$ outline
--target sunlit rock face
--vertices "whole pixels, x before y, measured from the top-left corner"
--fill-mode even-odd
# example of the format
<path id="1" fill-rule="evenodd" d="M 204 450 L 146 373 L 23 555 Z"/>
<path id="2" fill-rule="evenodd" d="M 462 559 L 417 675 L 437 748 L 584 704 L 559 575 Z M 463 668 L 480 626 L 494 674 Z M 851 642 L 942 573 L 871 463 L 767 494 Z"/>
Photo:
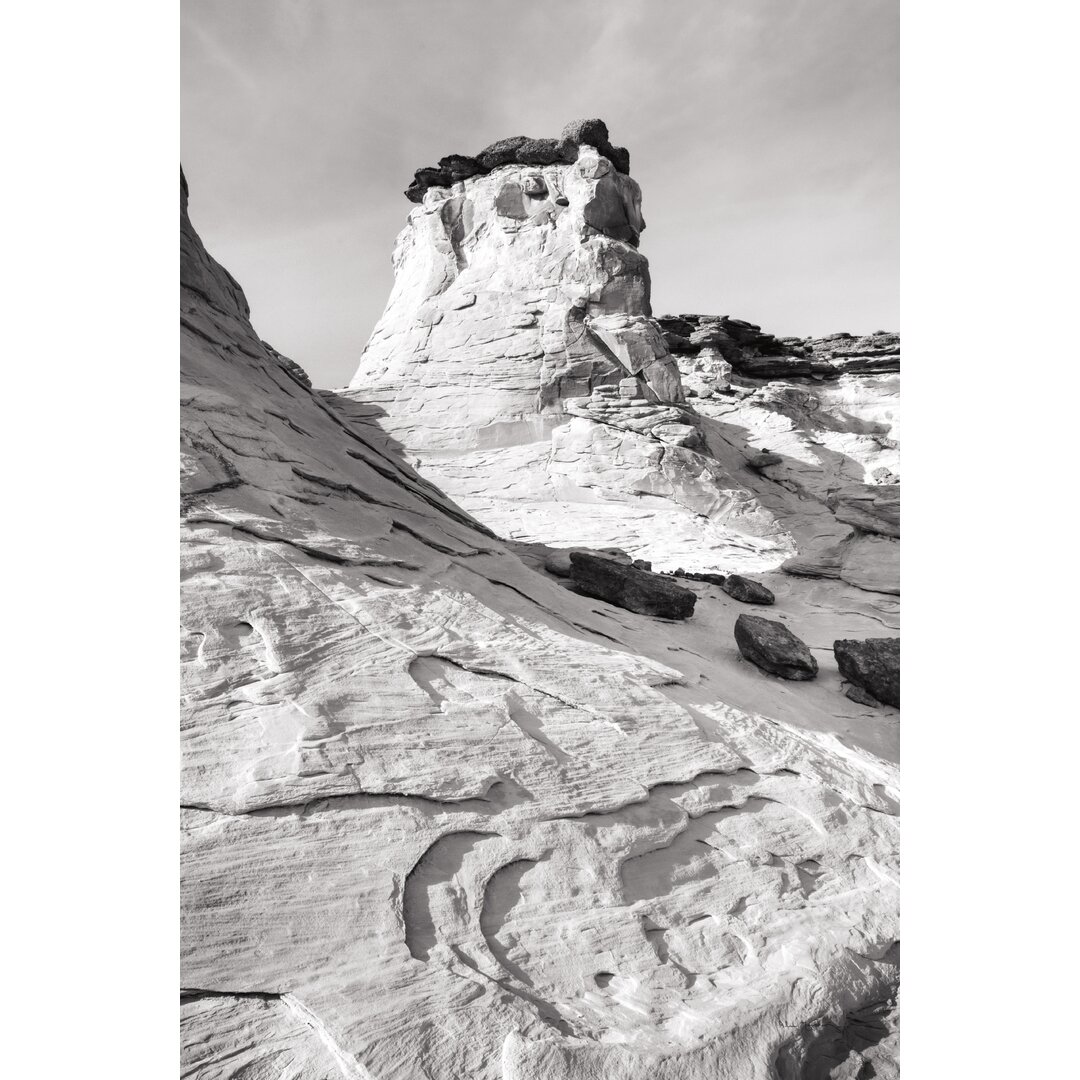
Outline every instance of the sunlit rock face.
<path id="1" fill-rule="evenodd" d="M 573 145 L 574 159 L 540 166 L 514 162 L 441 186 L 427 186 L 440 170 L 421 170 L 409 197 L 422 199 L 396 242 L 394 289 L 345 396 L 353 398 L 430 477 L 500 536 L 559 545 L 616 544 L 661 567 L 739 570 L 776 566 L 797 550 L 793 536 L 732 472 L 729 447 L 709 442 L 694 411 L 687 406 L 678 367 L 651 312 L 648 260 L 636 249 L 644 226 L 639 185 L 592 145 Z M 588 133 L 595 122 L 580 122 L 566 130 Z"/>
<path id="2" fill-rule="evenodd" d="M 589 395 L 593 386 L 635 377 L 643 397 L 675 402 L 682 398 L 677 369 L 650 314 L 648 262 L 635 248 L 643 227 L 640 188 L 590 147 L 583 147 L 575 163 L 537 167 L 511 164 L 447 188 L 429 188 L 397 242 L 394 255 L 395 286 L 349 387 L 368 401 L 389 403 L 385 426 L 411 450 L 465 450 L 517 444 L 544 436 L 565 420 L 565 400 Z"/>
<path id="3" fill-rule="evenodd" d="M 185 190 L 181 212 L 182 538 L 181 632 L 182 1074 L 192 1080 L 289 1076 L 306 1080 L 789 1080 L 796 1077 L 894 1077 L 899 959 L 897 710 L 845 698 L 831 643 L 896 633 L 896 605 L 839 578 L 769 577 L 774 606 L 818 660 L 818 678 L 793 688 L 740 660 L 732 630 L 744 604 L 702 582 L 692 617 L 673 623 L 574 593 L 527 553 L 520 557 L 406 464 L 385 440 L 366 401 L 313 392 L 302 373 L 257 337 L 240 286 L 209 256 L 188 222 Z M 865 524 L 887 519 L 888 508 L 861 494 L 844 505 Z M 592 430 L 650 437 L 575 415 Z"/>

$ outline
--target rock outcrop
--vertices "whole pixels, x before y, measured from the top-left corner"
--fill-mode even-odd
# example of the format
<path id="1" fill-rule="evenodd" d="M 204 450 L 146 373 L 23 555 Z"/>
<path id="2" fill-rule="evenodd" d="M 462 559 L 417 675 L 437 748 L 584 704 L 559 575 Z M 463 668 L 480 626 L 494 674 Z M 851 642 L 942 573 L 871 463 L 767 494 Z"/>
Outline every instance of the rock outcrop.
<path id="1" fill-rule="evenodd" d="M 651 312 L 649 264 L 637 247 L 644 226 L 639 185 L 607 154 L 606 129 L 598 120 L 570 125 L 563 137 L 574 153 L 547 161 L 521 160 L 524 143 L 508 140 L 485 158 L 493 168 L 426 186 L 396 244 L 394 288 L 348 389 L 341 393 L 366 410 L 379 412 L 379 424 L 430 478 L 499 535 L 569 547 L 620 546 L 664 570 L 679 565 L 708 571 L 725 553 L 732 568 L 777 564 L 795 552 L 795 540 L 731 468 L 744 460 L 725 444 L 710 442 L 697 412 L 687 406 L 678 367 Z M 617 519 L 620 533 L 598 541 Z"/>
<path id="2" fill-rule="evenodd" d="M 588 468 L 606 497 L 576 503 L 602 543 L 642 557 L 645 537 L 682 528 L 683 550 L 729 553 L 730 570 L 792 551 L 780 533 L 839 539 L 848 529 L 824 503 L 742 469 L 744 443 L 708 416 L 696 422 L 711 456 L 654 435 L 569 413 L 565 401 L 634 378 L 636 399 L 683 412 L 666 348 L 646 309 L 647 271 L 635 247 L 586 222 L 586 206 L 632 227 L 636 184 L 585 144 L 572 165 L 509 164 L 426 191 L 399 250 L 397 296 L 351 393 L 321 392 L 253 331 L 241 286 L 205 252 L 181 201 L 182 512 L 182 1074 L 194 1080 L 232 1075 L 450 1080 L 697 1080 L 705 1077 L 774 1080 L 781 1065 L 792 1077 L 842 1055 L 849 1071 L 894 1061 L 899 926 L 897 720 L 848 702 L 828 642 L 864 638 L 896 625 L 895 601 L 840 580 L 769 576 L 778 612 L 822 654 L 819 678 L 793 688 L 742 663 L 731 637 L 740 602 L 703 584 L 691 619 L 668 622 L 596 602 L 542 567 L 552 551 L 506 541 L 516 483 L 529 499 Z M 504 497 L 484 522 L 456 502 L 404 459 L 413 437 L 444 456 L 441 476 L 472 470 Z M 714 498 L 711 518 L 676 501 Z M 629 490 L 652 509 L 633 518 Z M 533 538 L 544 519 L 536 515 L 518 529 Z M 569 465 L 568 446 L 589 447 Z"/>
<path id="3" fill-rule="evenodd" d="M 804 642 L 781 622 L 743 614 L 736 620 L 734 634 L 740 652 L 744 657 L 762 670 L 788 680 L 804 681 L 815 678 L 818 672 L 817 662 Z"/>

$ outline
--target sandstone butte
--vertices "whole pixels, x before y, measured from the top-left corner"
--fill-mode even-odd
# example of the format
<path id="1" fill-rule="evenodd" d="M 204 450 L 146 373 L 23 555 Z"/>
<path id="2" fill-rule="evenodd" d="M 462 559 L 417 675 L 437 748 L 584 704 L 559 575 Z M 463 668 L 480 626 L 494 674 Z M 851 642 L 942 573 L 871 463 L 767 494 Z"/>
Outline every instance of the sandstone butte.
<path id="1" fill-rule="evenodd" d="M 259 340 L 241 287 L 206 251 L 191 224 L 181 177 L 182 554 L 182 1063 L 185 1077 L 399 1080 L 780 1080 L 898 1075 L 898 710 L 845 697 L 832 643 L 899 634 L 899 339 L 891 333 L 782 341 L 736 318 L 702 315 L 652 316 L 640 194 L 628 159 L 589 121 L 558 140 L 503 140 L 475 171 L 462 154 L 417 175 L 411 213 L 395 247 L 395 286 L 348 389 L 314 390 L 299 366 Z M 751 575 L 776 596 L 767 612 L 806 643 L 820 670 L 812 682 L 785 683 L 741 659 L 732 631 L 739 614 L 759 612 L 705 580 L 677 579 L 698 595 L 692 617 L 664 622 L 582 594 L 543 566 L 557 548 L 619 548 L 659 570 Z"/>

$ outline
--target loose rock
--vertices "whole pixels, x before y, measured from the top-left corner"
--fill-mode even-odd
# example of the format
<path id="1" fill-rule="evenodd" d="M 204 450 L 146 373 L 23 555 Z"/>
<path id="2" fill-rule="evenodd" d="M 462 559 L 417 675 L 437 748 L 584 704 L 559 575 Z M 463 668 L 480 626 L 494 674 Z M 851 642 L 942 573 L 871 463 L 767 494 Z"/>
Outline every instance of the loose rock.
<path id="1" fill-rule="evenodd" d="M 879 703 L 900 707 L 900 638 L 841 639 L 834 642 L 833 649 L 841 676 L 849 682 L 872 695 Z"/>
<path id="2" fill-rule="evenodd" d="M 726 593 L 735 599 L 747 603 L 771 605 L 775 603 L 775 596 L 769 589 L 760 583 L 738 575 L 729 575 L 721 586 Z"/>
<path id="3" fill-rule="evenodd" d="M 734 630 L 736 642 L 742 655 L 761 669 L 785 679 L 803 681 L 815 678 L 818 672 L 818 665 L 806 644 L 781 622 L 744 614 L 737 619 Z"/>
<path id="4" fill-rule="evenodd" d="M 685 619 L 692 615 L 697 598 L 694 592 L 671 582 L 667 577 L 584 552 L 570 552 L 571 576 L 582 592 L 637 613 L 675 619 Z"/>

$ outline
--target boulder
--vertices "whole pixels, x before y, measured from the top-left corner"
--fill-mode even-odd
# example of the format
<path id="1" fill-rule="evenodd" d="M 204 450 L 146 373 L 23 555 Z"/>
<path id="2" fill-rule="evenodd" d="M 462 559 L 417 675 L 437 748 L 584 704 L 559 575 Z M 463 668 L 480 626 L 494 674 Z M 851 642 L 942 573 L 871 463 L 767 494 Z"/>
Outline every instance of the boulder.
<path id="1" fill-rule="evenodd" d="M 527 139 L 516 147 L 515 157 L 518 164 L 539 166 L 552 165 L 562 162 L 563 155 L 559 142 L 554 139 Z"/>
<path id="2" fill-rule="evenodd" d="M 729 575 L 721 586 L 726 593 L 735 599 L 745 603 L 772 605 L 775 601 L 775 596 L 768 588 L 756 581 L 737 575 Z"/>
<path id="3" fill-rule="evenodd" d="M 581 547 L 575 547 L 555 551 L 545 559 L 544 567 L 548 572 L 560 577 L 571 577 L 571 568 L 570 555 L 575 552 L 582 552 L 628 565 L 637 563 L 626 552 L 618 548 L 610 548 L 596 549 Z M 644 569 L 650 569 L 647 565 Z"/>
<path id="4" fill-rule="evenodd" d="M 607 149 L 607 155 L 617 171 L 625 175 L 630 174 L 630 153 L 628 149 L 609 145 Z"/>
<path id="5" fill-rule="evenodd" d="M 583 144 L 599 148 L 609 142 L 609 133 L 606 123 L 601 119 L 582 119 L 570 122 L 562 129 L 561 139 L 579 146 Z"/>
<path id="6" fill-rule="evenodd" d="M 719 586 L 723 586 L 726 580 L 726 575 L 704 572 L 695 572 L 685 571 L 681 566 L 675 570 L 668 573 L 672 576 L 681 577 L 690 580 L 705 582 Z"/>
<path id="7" fill-rule="evenodd" d="M 438 165 L 441 172 L 449 176 L 451 182 L 455 183 L 483 173 L 485 169 L 476 158 L 457 154 L 451 154 L 439 160 Z"/>
<path id="8" fill-rule="evenodd" d="M 526 136 L 520 135 L 499 140 L 485 148 L 476 155 L 476 159 L 485 170 L 491 170 L 504 165 L 516 163 L 516 152 L 519 146 L 530 141 Z"/>
<path id="9" fill-rule="evenodd" d="M 783 463 L 783 457 L 780 455 L 767 449 L 763 449 L 747 459 L 747 466 L 752 469 L 759 471 L 766 468 Z"/>
<path id="10" fill-rule="evenodd" d="M 879 702 L 896 707 L 900 706 L 900 638 L 896 637 L 841 640 L 834 641 L 833 649 L 841 676 L 850 683 L 868 693 Z"/>
<path id="11" fill-rule="evenodd" d="M 806 644 L 781 622 L 744 614 L 737 619 L 734 630 L 735 639 L 742 656 L 763 670 L 789 680 L 803 681 L 815 678 L 818 672 L 818 665 Z"/>
<path id="12" fill-rule="evenodd" d="M 673 619 L 685 619 L 692 615 L 697 598 L 695 593 L 670 581 L 667 577 L 589 553 L 575 551 L 570 553 L 571 577 L 581 592 L 637 613 Z"/>

